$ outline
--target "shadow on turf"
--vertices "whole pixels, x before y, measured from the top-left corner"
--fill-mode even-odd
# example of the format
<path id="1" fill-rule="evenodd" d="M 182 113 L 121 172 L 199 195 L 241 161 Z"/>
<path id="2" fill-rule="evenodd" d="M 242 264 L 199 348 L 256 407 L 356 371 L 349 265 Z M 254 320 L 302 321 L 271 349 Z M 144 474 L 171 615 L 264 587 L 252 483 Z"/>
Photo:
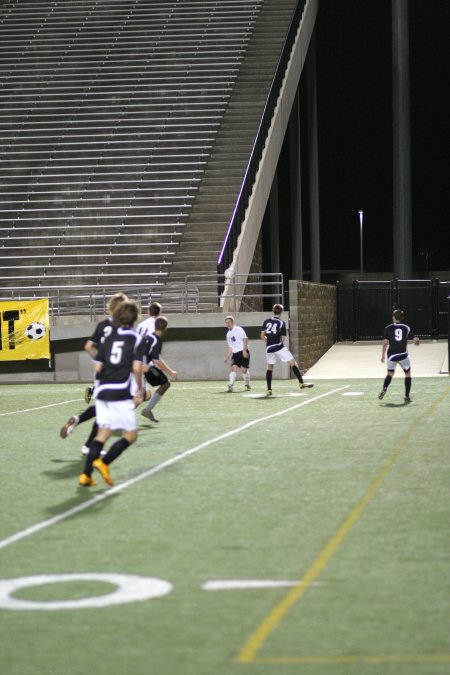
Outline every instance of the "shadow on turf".
<path id="1" fill-rule="evenodd" d="M 406 402 L 404 401 L 400 403 L 396 403 L 388 402 L 381 405 L 384 407 L 396 408 L 399 407 L 405 407 L 411 405 L 411 402 Z"/>
<path id="2" fill-rule="evenodd" d="M 78 488 L 76 494 L 71 498 L 63 502 L 49 506 L 44 510 L 51 516 L 66 512 L 90 500 L 99 493 L 96 488 L 88 488 L 77 486 Z M 108 505 L 110 500 L 120 496 L 119 494 L 114 494 L 107 499 L 100 500 L 96 503 L 94 503 L 91 509 L 88 509 L 88 513 L 84 510 L 77 514 L 77 516 L 94 513 Z M 103 484 L 98 482 L 98 487 L 103 487 Z M 108 486 L 104 485 L 105 489 Z"/>
<path id="3" fill-rule="evenodd" d="M 220 395 L 225 394 L 229 396 L 240 394 L 246 398 L 255 399 L 264 399 L 269 400 L 277 398 L 277 394 L 269 397 L 264 393 L 260 394 L 256 392 L 250 393 L 246 390 L 229 392 L 226 390 L 222 390 L 224 391 L 213 392 Z"/>
<path id="4" fill-rule="evenodd" d="M 56 459 L 50 460 L 54 463 L 63 464 L 61 467 L 44 471 L 44 475 L 57 479 L 64 479 L 78 476 L 82 471 L 85 459 L 80 453 L 80 459 Z"/>

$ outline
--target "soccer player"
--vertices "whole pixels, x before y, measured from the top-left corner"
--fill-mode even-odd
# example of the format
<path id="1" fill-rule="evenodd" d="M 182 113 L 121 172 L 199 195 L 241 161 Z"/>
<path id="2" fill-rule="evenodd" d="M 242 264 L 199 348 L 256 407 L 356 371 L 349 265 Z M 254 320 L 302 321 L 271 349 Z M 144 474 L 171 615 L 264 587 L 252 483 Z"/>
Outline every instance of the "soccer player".
<path id="1" fill-rule="evenodd" d="M 128 300 L 128 298 L 124 292 L 118 292 L 111 297 L 108 304 L 108 312 L 110 316 L 98 323 L 91 337 L 85 343 L 84 348 L 94 360 L 96 357 L 99 345 L 104 337 L 111 331 L 111 317 L 116 307 L 122 302 Z M 85 400 L 88 405 L 91 400 L 94 388 L 93 386 L 86 387 L 85 396 Z"/>
<path id="2" fill-rule="evenodd" d="M 128 300 L 126 294 L 122 292 L 118 292 L 111 297 L 108 304 L 108 312 L 110 316 L 98 323 L 92 335 L 85 343 L 84 348 L 93 359 L 95 359 L 98 351 L 99 346 L 104 339 L 112 330 L 112 314 L 121 302 Z M 63 440 L 73 431 L 76 426 L 91 419 L 95 418 L 96 413 L 94 405 L 87 407 L 82 413 L 70 417 L 60 430 L 60 436 Z M 98 428 L 95 421 L 90 433 L 85 443 L 81 449 L 82 454 L 86 456 L 89 454 L 89 448 L 91 443 L 97 434 Z M 95 387 L 95 383 L 93 386 L 88 386 L 85 391 L 85 401 L 89 406 Z"/>
<path id="3" fill-rule="evenodd" d="M 287 335 L 285 322 L 280 318 L 283 311 L 283 305 L 276 303 L 273 307 L 273 316 L 264 321 L 260 335 L 261 339 L 266 342 L 266 355 L 267 363 L 266 378 L 267 388 L 266 397 L 272 396 L 272 381 L 273 367 L 277 359 L 288 363 L 299 382 L 300 388 L 310 388 L 314 386 L 312 383 L 304 383 L 298 364 L 291 353 L 284 344 Z"/>
<path id="4" fill-rule="evenodd" d="M 397 308 L 392 315 L 393 322 L 384 328 L 384 339 L 382 345 L 382 351 L 381 362 L 384 364 L 387 350 L 387 373 L 383 384 L 383 388 L 378 397 L 382 401 L 394 376 L 397 363 L 403 369 L 405 377 L 405 394 L 404 399 L 405 403 L 411 403 L 410 394 L 412 381 L 411 372 L 411 366 L 407 346 L 408 339 L 412 339 L 417 347 L 420 342 L 418 337 L 416 337 L 410 327 L 403 322 L 404 316 L 404 312 Z"/>
<path id="5" fill-rule="evenodd" d="M 153 413 L 153 409 L 159 402 L 161 398 L 167 391 L 172 386 L 167 374 L 173 379 L 177 379 L 177 372 L 171 369 L 161 356 L 162 348 L 162 339 L 167 329 L 168 321 L 166 317 L 158 316 L 155 321 L 155 329 L 152 334 L 146 335 L 143 348 L 146 363 L 143 368 L 144 378 L 149 385 L 159 387 L 151 396 L 145 408 L 141 411 L 141 415 L 153 422 L 158 423 Z"/>
<path id="6" fill-rule="evenodd" d="M 139 323 L 137 327 L 137 332 L 145 336 L 154 333 L 155 329 L 155 322 L 157 317 L 161 315 L 162 308 L 161 304 L 156 302 L 149 303 L 148 312 L 149 316 L 144 320 Z"/>
<path id="7" fill-rule="evenodd" d="M 139 314 L 138 305 L 133 301 L 128 300 L 119 304 L 112 314 L 111 330 L 101 343 L 97 352 L 95 369 L 98 376 L 95 391 L 98 432 L 90 447 L 84 470 L 79 480 L 81 486 L 95 486 L 92 476 L 93 467 L 98 470 L 108 485 L 114 485 L 108 467 L 137 439 L 137 423 L 135 409 L 143 400 L 142 389 L 142 337 L 132 329 Z M 102 459 L 99 455 L 113 430 L 122 430 L 122 437 L 113 444 Z M 136 394 L 132 396 L 132 385 L 133 379 Z"/>
<path id="8" fill-rule="evenodd" d="M 226 340 L 228 345 L 228 349 L 223 363 L 227 363 L 231 356 L 231 361 L 228 385 L 226 391 L 232 394 L 237 375 L 237 369 L 241 368 L 242 370 L 245 389 L 250 391 L 250 374 L 249 370 L 250 356 L 248 348 L 248 338 L 243 328 L 235 324 L 233 315 L 225 317 L 225 324 L 228 329 L 226 336 Z"/>

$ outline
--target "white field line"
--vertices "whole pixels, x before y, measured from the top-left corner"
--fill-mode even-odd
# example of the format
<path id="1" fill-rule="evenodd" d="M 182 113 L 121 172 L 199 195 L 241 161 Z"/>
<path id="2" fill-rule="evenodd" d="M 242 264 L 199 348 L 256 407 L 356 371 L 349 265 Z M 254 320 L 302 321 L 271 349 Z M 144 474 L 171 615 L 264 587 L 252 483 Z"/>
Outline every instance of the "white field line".
<path id="1" fill-rule="evenodd" d="M 262 589 L 286 587 L 291 587 L 296 586 L 300 583 L 297 581 L 279 580 L 264 580 L 248 579 L 244 580 L 214 580 L 206 582 L 202 585 L 202 589 L 208 591 L 233 590 Z M 316 586 L 323 585 L 324 582 L 315 581 L 310 584 Z M 307 582 L 299 582 L 303 584 Z"/>
<path id="2" fill-rule="evenodd" d="M 0 413 L 0 416 L 4 416 L 24 413 L 27 412 L 32 412 L 38 410 L 40 410 L 57 406 L 65 405 L 69 403 L 74 403 L 84 399 L 77 399 L 64 401 L 50 404 L 33 408 L 26 409 L 6 412 Z"/>
<path id="3" fill-rule="evenodd" d="M 299 408 L 331 395 L 349 387 L 351 385 L 345 385 L 333 390 L 308 399 L 286 409 L 251 421 L 241 426 L 213 438 L 176 455 L 165 461 L 143 472 L 137 476 L 117 485 L 85 502 L 57 515 L 18 532 L 0 541 L 0 550 L 29 536 L 69 518 L 130 487 L 160 472 L 186 458 L 214 444 L 229 438 L 256 425 L 286 414 Z"/>

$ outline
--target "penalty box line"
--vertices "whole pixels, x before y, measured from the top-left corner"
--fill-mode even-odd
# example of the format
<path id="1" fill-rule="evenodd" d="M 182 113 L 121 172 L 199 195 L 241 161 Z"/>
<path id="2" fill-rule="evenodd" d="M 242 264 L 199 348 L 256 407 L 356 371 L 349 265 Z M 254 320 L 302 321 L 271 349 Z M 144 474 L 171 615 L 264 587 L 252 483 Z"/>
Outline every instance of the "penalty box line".
<path id="1" fill-rule="evenodd" d="M 113 487 L 89 500 L 51 518 L 24 529 L 0 541 L 0 550 L 42 530 L 52 526 L 86 510 L 112 496 L 124 491 L 128 488 L 161 472 L 167 468 L 196 453 L 210 446 L 227 439 L 256 425 L 286 414 L 304 406 L 348 388 L 351 385 L 346 385 L 301 402 L 281 411 L 256 419 L 204 442 L 178 454 L 130 479 Z"/>

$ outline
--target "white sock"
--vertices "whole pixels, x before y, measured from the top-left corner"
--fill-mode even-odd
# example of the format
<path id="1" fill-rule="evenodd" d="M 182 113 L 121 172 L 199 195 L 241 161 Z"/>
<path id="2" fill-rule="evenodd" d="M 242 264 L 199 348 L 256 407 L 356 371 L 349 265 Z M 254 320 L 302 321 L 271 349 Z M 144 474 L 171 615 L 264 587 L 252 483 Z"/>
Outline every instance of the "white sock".
<path id="1" fill-rule="evenodd" d="M 154 392 L 150 400 L 145 408 L 145 409 L 148 413 L 150 411 L 154 408 L 161 398 L 161 394 L 160 396 L 157 392 Z"/>

